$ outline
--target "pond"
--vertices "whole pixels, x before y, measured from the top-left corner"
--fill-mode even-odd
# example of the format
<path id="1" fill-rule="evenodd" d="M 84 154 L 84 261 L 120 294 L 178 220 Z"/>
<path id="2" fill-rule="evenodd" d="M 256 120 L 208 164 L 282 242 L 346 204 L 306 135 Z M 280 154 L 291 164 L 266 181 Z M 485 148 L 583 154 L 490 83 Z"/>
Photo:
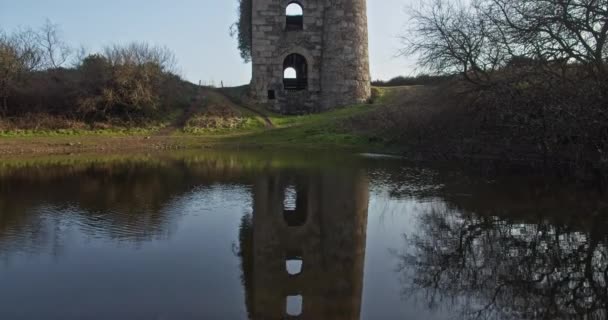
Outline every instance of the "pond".
<path id="1" fill-rule="evenodd" d="M 4 161 L 0 167 L 0 319 L 464 319 L 599 319 L 608 316 L 608 204 L 601 194 L 532 177 L 510 176 L 492 177 L 468 173 L 463 169 L 414 165 L 399 159 L 350 154 L 271 152 L 237 152 L 209 151 L 91 158 L 70 156 L 42 160 Z"/>

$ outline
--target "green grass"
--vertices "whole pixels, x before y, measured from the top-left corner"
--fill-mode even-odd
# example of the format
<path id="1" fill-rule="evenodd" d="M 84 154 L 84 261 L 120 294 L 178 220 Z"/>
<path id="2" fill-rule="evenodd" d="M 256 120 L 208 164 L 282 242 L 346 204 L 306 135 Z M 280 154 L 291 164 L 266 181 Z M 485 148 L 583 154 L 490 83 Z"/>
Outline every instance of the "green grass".
<path id="1" fill-rule="evenodd" d="M 272 113 L 259 106 L 254 106 L 256 112 L 237 104 L 231 104 L 229 108 L 235 111 L 224 119 L 214 119 L 219 125 L 209 127 L 205 121 L 210 119 L 197 119 L 203 121 L 201 126 L 197 125 L 196 117 L 206 117 L 204 112 L 193 115 L 182 130 L 171 131 L 163 134 L 169 134 L 172 142 L 182 145 L 200 147 L 201 143 L 218 147 L 288 147 L 329 148 L 333 147 L 366 150 L 383 150 L 381 145 L 349 126 L 349 119 L 363 115 L 383 105 L 392 92 L 387 89 L 374 88 L 374 104 L 364 104 L 336 109 L 325 113 L 295 116 L 288 116 Z M 7 143 L 12 138 L 30 138 L 31 142 L 43 142 L 62 141 L 66 139 L 79 138 L 83 144 L 88 143 L 94 145 L 101 142 L 104 137 L 153 136 L 163 128 L 163 123 L 148 127 L 128 128 L 114 127 L 98 130 L 75 129 L 61 130 L 20 130 L 0 132 L 0 138 L 8 138 Z M 271 122 L 272 126 L 267 125 L 267 119 Z"/>
<path id="2" fill-rule="evenodd" d="M 226 143 L 234 143 L 280 147 L 299 146 L 306 146 L 329 147 L 334 146 L 352 148 L 367 146 L 369 145 L 369 140 L 366 136 L 359 135 L 353 132 L 346 127 L 343 121 L 351 117 L 371 111 L 374 107 L 370 105 L 358 105 L 339 109 L 324 113 L 298 116 L 285 116 L 273 114 L 268 116 L 275 128 L 256 130 L 230 138 L 226 138 Z"/>
<path id="3" fill-rule="evenodd" d="M 296 144 L 306 144 L 310 145 L 317 144 L 321 146 L 333 145 L 348 146 L 364 145 L 368 142 L 367 138 L 349 132 L 348 128 L 344 127 L 341 122 L 350 117 L 370 111 L 374 107 L 370 105 L 359 105 L 331 111 L 326 113 L 295 116 L 287 116 L 276 114 L 268 114 L 268 118 L 273 124 L 273 128 L 266 128 L 264 118 L 250 112 L 236 128 L 205 128 L 187 127 L 180 135 L 188 135 L 211 136 L 217 137 L 227 144 L 233 143 L 258 145 L 288 146 Z"/>

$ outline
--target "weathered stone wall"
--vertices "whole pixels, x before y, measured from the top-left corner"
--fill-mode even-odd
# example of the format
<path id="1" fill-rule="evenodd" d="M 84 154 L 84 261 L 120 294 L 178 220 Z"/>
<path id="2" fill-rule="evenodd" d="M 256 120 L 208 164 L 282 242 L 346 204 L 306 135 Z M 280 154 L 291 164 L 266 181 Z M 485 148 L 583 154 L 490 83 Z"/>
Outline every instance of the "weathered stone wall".
<path id="1" fill-rule="evenodd" d="M 319 102 L 320 94 L 320 71 L 322 52 L 323 20 L 323 0 L 308 0 L 304 6 L 304 25 L 302 31 L 286 31 L 286 8 L 290 1 L 278 0 L 253 0 L 253 47 L 252 57 L 253 69 L 252 90 L 255 98 L 262 103 L 268 103 L 273 111 L 288 113 L 297 113 L 296 109 L 310 108 L 313 112 Z M 308 66 L 308 88 L 305 93 L 297 92 L 286 92 L 283 87 L 283 63 L 286 57 L 294 52 L 306 58 Z M 268 98 L 268 90 L 275 90 L 276 99 L 272 102 Z"/>
<path id="2" fill-rule="evenodd" d="M 323 58 L 321 66 L 321 73 L 322 93 L 321 106 L 322 110 L 327 110 L 332 108 L 366 101 L 371 95 L 371 83 L 369 65 L 368 40 L 368 30 L 366 0 L 333 0 L 328 3 L 325 14 Z"/>
<path id="3" fill-rule="evenodd" d="M 318 112 L 340 106 L 361 102 L 369 98 L 370 92 L 366 4 L 365 0 L 309 0 L 297 2 L 303 7 L 304 15 L 303 31 L 286 31 L 286 6 L 295 1 L 287 0 L 253 0 L 252 25 L 253 32 L 252 53 L 253 75 L 251 85 L 252 94 L 258 102 L 266 104 L 274 111 L 293 114 L 298 113 Z M 294 52 L 306 57 L 308 68 L 307 76 L 308 88 L 302 91 L 286 91 L 283 86 L 283 63 L 286 57 Z M 268 99 L 271 89 L 277 99 L 272 100 Z"/>

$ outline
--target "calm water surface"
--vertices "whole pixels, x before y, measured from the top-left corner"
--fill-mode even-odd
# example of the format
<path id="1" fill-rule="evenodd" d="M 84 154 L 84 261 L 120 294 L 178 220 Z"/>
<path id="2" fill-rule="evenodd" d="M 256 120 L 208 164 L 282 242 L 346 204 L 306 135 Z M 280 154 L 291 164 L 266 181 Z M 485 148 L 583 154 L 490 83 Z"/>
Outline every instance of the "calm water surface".
<path id="1" fill-rule="evenodd" d="M 408 165 L 400 160 L 336 154 L 212 153 L 136 156 L 130 158 L 92 161 L 69 158 L 25 163 L 6 161 L 0 166 L 0 319 L 432 319 L 606 319 L 608 302 L 608 242 L 607 203 L 600 195 L 529 178 L 480 178 L 452 169 L 434 169 Z"/>

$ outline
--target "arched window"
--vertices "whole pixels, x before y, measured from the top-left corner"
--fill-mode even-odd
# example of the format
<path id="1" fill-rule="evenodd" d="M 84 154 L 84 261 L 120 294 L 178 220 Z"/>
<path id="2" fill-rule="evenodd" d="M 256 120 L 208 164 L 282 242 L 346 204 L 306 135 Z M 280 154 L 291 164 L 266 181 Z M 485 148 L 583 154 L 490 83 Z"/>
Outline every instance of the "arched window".
<path id="1" fill-rule="evenodd" d="M 285 69 L 284 74 L 284 78 L 287 79 L 297 79 L 297 71 L 293 67 L 289 67 Z"/>
<path id="2" fill-rule="evenodd" d="M 283 204 L 284 214 L 284 219 L 288 227 L 301 227 L 306 223 L 307 219 L 307 193 L 303 190 L 299 190 L 294 186 L 288 186 L 284 192 L 284 200 Z M 297 79 L 287 79 L 285 81 L 294 81 Z"/>
<path id="3" fill-rule="evenodd" d="M 291 54 L 285 58 L 283 67 L 284 73 L 284 77 L 283 81 L 285 90 L 304 90 L 308 87 L 307 75 L 308 71 L 307 62 L 305 58 L 301 55 L 297 54 Z"/>
<path id="4" fill-rule="evenodd" d="M 303 254 L 301 249 L 297 249 L 293 250 L 290 250 L 287 252 L 286 263 L 285 263 L 287 274 L 291 276 L 296 276 L 300 275 L 303 271 L 303 257 L 302 259 Z"/>
<path id="5" fill-rule="evenodd" d="M 286 262 L 286 269 L 288 274 L 292 276 L 296 276 L 302 273 L 303 263 L 303 261 L 301 257 L 290 257 Z"/>
<path id="6" fill-rule="evenodd" d="M 286 299 L 286 314 L 290 317 L 298 317 L 302 315 L 303 309 L 303 296 L 301 295 L 296 295 L 292 296 L 288 296 Z"/>
<path id="7" fill-rule="evenodd" d="M 287 6 L 286 11 L 286 29 L 290 31 L 303 30 L 303 9 L 300 4 L 296 2 L 292 2 Z"/>

